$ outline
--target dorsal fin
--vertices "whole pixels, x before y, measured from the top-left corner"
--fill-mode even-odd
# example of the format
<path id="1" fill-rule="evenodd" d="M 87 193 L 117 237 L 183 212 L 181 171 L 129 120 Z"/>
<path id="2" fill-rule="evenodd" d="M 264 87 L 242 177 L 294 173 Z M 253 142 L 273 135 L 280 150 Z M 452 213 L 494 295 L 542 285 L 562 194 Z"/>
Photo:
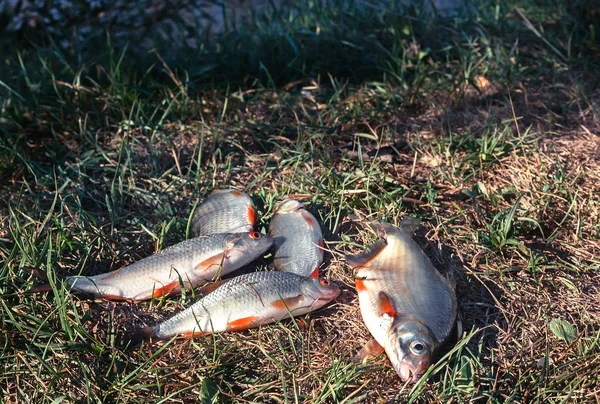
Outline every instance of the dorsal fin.
<path id="1" fill-rule="evenodd" d="M 351 267 L 355 269 L 361 267 L 365 267 L 378 256 L 387 245 L 386 240 L 381 239 L 370 245 L 363 253 L 352 255 L 349 254 L 345 256 L 345 260 Z"/>

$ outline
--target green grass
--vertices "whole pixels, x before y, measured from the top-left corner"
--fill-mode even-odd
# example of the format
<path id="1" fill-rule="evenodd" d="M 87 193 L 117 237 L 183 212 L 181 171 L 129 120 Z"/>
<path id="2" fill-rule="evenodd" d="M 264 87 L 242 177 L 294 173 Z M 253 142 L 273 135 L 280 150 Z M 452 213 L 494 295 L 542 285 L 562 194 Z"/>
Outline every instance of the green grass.
<path id="1" fill-rule="evenodd" d="M 600 237 L 599 74 L 598 24 L 587 15 L 598 11 L 591 2 L 483 2 L 467 17 L 430 19 L 417 9 L 387 10 L 383 2 L 371 7 L 314 4 L 255 16 L 249 23 L 190 50 L 158 43 L 154 53 L 100 30 L 71 46 L 63 47 L 57 34 L 28 33 L 27 39 L 6 36 L 0 78 L 0 393 L 5 402 L 431 402 L 595 402 L 600 392 L 600 329 L 598 241 Z M 118 342 L 124 332 L 162 320 L 192 303 L 194 294 L 136 304 L 95 302 L 71 294 L 57 281 L 65 275 L 106 273 L 189 237 L 191 212 L 202 197 L 218 187 L 238 187 L 252 194 L 259 208 L 261 230 L 267 229 L 275 202 L 294 194 L 320 219 L 327 246 L 325 273 L 344 289 L 335 303 L 319 313 L 255 330 L 188 341 L 172 341 L 125 352 Z M 351 272 L 341 254 L 362 250 L 376 236 L 352 225 L 347 216 L 356 212 L 397 223 L 407 214 L 423 220 L 415 238 L 439 269 L 454 265 L 463 338 L 447 350 L 417 385 L 403 385 L 383 355 L 365 365 L 352 365 L 349 360 L 370 338 L 360 316 Z M 45 269 L 55 290 L 50 294 L 22 294 L 37 283 L 29 268 Z M 576 338 L 555 333 L 548 325 L 560 318 L 576 328 Z M 254 266 L 265 270 L 267 259 Z"/>

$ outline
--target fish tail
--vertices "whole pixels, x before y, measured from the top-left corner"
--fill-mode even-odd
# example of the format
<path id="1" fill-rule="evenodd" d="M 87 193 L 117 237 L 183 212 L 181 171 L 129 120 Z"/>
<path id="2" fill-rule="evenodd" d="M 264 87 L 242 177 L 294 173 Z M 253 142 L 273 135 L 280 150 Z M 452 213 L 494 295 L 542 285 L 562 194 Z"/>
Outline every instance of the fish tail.
<path id="1" fill-rule="evenodd" d="M 28 271 L 36 278 L 44 283 L 44 284 L 33 287 L 23 292 L 25 294 L 32 294 L 37 293 L 52 292 L 53 289 L 49 281 L 48 275 L 46 271 L 36 267 L 31 266 L 23 268 Z M 64 280 L 61 279 L 56 279 L 56 286 L 59 288 Z"/>
<path id="2" fill-rule="evenodd" d="M 25 294 L 32 294 L 37 293 L 50 292 L 53 290 L 50 284 L 48 282 L 47 284 L 39 285 L 40 286 L 35 286 L 23 292 Z"/>
<path id="3" fill-rule="evenodd" d="M 131 349 L 136 347 L 142 344 L 142 342 L 150 341 L 155 337 L 156 333 L 155 327 L 145 327 L 131 332 L 127 333 L 122 337 L 121 341 L 121 345 Z"/>
<path id="4" fill-rule="evenodd" d="M 48 276 L 46 271 L 36 267 L 32 266 L 28 266 L 23 268 L 25 270 L 29 272 L 39 280 L 43 281 L 44 282 L 48 282 Z"/>

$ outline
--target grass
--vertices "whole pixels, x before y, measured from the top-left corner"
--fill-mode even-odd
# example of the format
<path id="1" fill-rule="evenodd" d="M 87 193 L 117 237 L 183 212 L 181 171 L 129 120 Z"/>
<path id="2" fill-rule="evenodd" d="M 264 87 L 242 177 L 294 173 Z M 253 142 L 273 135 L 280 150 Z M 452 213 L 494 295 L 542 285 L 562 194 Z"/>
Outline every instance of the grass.
<path id="1" fill-rule="evenodd" d="M 383 2 L 371 7 L 309 4 L 293 10 L 258 15 L 236 31 L 229 31 L 192 51 L 158 43 L 153 53 L 105 32 L 78 39 L 77 46 L 63 46 L 59 34 L 33 34 L 4 43 L 0 109 L 0 392 L 5 402 L 468 402 L 597 402 L 600 392 L 599 219 L 600 205 L 599 114 L 597 21 L 587 19 L 594 5 L 587 1 L 547 2 L 482 2 L 468 17 L 427 19 L 418 9 L 388 10 Z M 117 343 L 120 335 L 137 327 L 155 324 L 192 303 L 194 294 L 136 304 L 89 301 L 68 292 L 56 280 L 71 274 L 91 275 L 111 271 L 188 237 L 191 213 L 200 199 L 217 187 L 238 187 L 252 194 L 260 210 L 260 229 L 266 230 L 276 200 L 294 194 L 320 219 L 327 246 L 325 273 L 344 289 L 335 303 L 320 312 L 259 329 L 189 341 L 175 340 L 127 352 Z M 370 339 L 359 313 L 352 275 L 341 254 L 359 251 L 375 237 L 352 225 L 347 215 L 356 212 L 398 223 L 405 214 L 423 219 L 416 239 L 439 269 L 454 266 L 463 338 L 443 353 L 417 385 L 402 385 L 384 356 L 364 366 L 351 365 L 350 358 Z M 47 270 L 54 294 L 23 295 L 35 283 L 30 267 Z M 268 259 L 250 267 L 265 270 Z"/>

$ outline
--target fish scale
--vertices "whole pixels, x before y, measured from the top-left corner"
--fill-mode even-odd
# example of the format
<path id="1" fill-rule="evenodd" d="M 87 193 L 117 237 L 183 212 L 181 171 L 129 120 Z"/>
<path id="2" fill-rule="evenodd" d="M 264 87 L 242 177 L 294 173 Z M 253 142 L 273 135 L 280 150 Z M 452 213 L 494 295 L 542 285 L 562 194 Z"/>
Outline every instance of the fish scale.
<path id="1" fill-rule="evenodd" d="M 310 278 L 291 273 L 269 271 L 244 274 L 227 281 L 187 309 L 154 327 L 140 331 L 145 338 L 154 337 L 163 339 L 178 335 L 190 337 L 209 333 L 242 330 L 274 322 L 293 315 L 301 315 L 320 308 L 336 297 L 340 291 L 337 285 L 324 279 Z"/>
<path id="2" fill-rule="evenodd" d="M 273 237 L 274 259 L 274 267 L 279 270 L 307 276 L 319 277 L 319 266 L 323 261 L 323 244 L 322 233 L 318 222 L 314 216 L 308 212 L 301 203 L 286 197 L 276 208 L 269 229 L 269 234 Z"/>
<path id="3" fill-rule="evenodd" d="M 88 277 L 68 277 L 64 280 L 71 289 L 96 295 L 111 300 L 141 300 L 178 293 L 182 282 L 185 287 L 195 287 L 240 268 L 258 257 L 271 246 L 272 240 L 270 236 L 257 233 L 233 233 L 231 234 L 215 234 L 196 238 L 181 242 L 151 256 L 112 272 Z"/>

